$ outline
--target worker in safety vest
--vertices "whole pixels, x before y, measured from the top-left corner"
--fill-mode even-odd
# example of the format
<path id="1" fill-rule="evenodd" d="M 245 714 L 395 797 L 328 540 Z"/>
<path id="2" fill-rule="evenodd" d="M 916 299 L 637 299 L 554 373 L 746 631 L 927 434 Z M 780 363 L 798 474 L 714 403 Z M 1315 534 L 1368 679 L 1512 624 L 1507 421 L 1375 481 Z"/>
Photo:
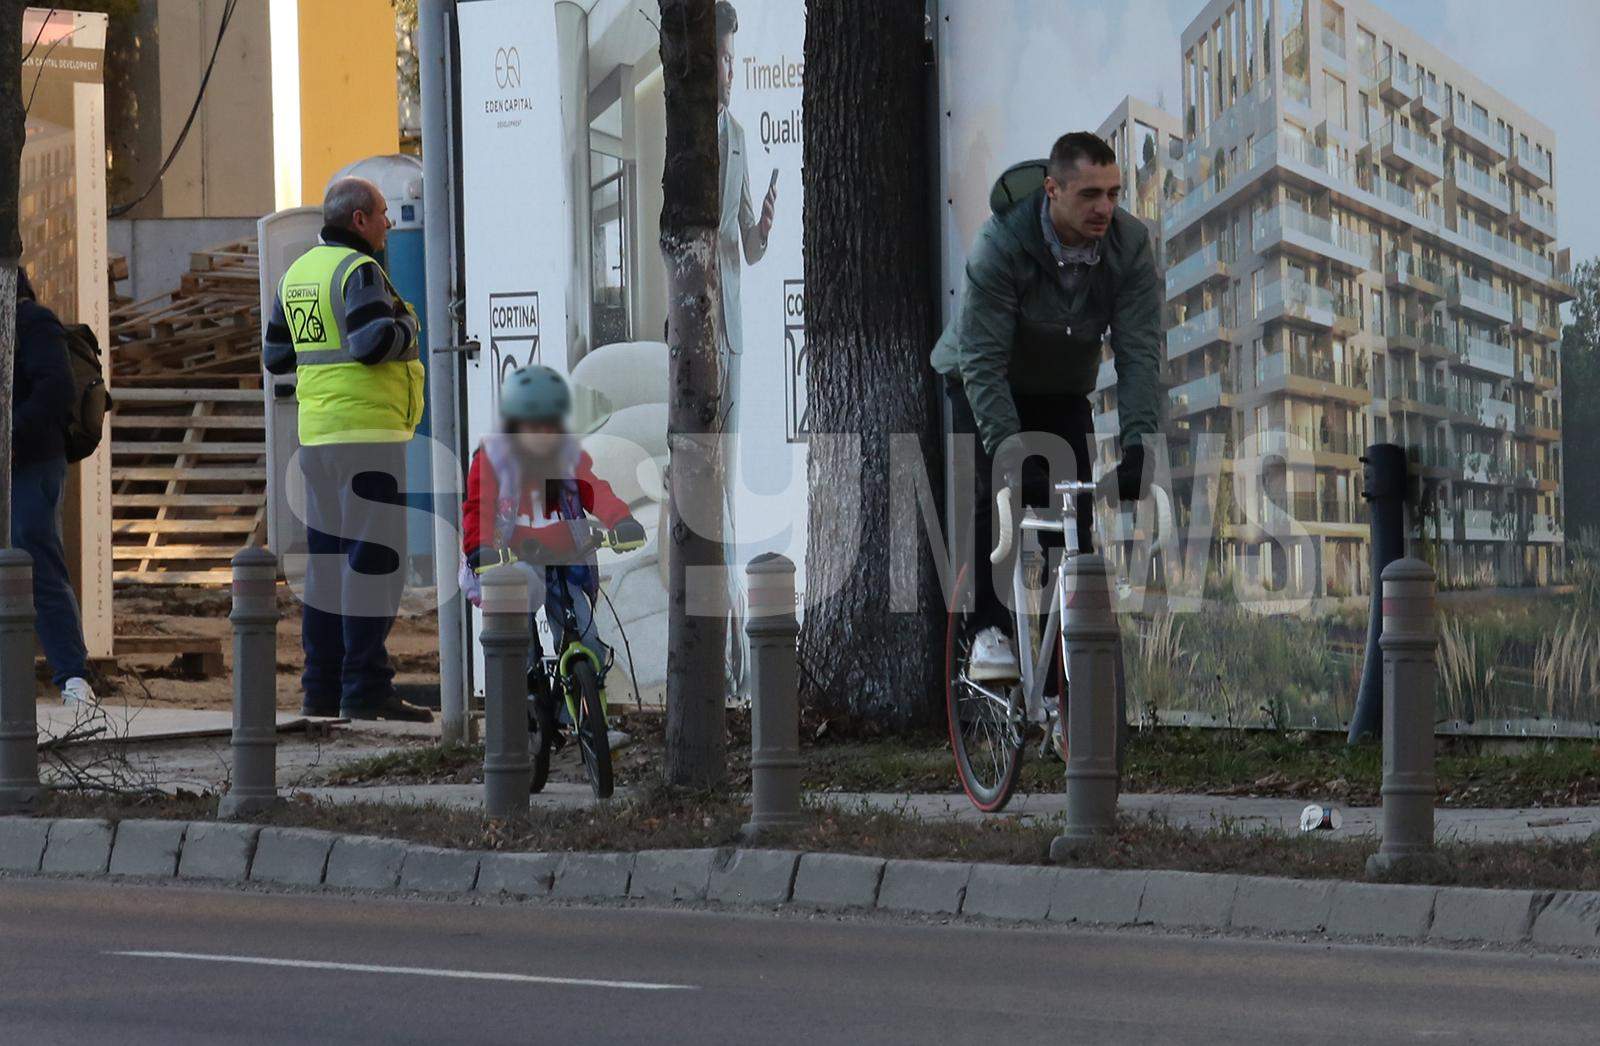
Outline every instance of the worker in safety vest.
<path id="1" fill-rule="evenodd" d="M 400 604 L 405 578 L 404 453 L 424 410 L 424 370 L 419 360 L 419 324 L 413 309 L 396 292 L 376 256 L 384 247 L 389 224 L 386 201 L 377 186 L 361 178 L 343 178 L 331 186 L 324 199 L 321 241 L 292 264 L 280 282 L 265 337 L 264 362 L 271 374 L 296 373 L 300 454 L 296 457 L 305 480 L 308 551 L 302 621 L 304 715 L 430 722 L 431 712 L 398 699 L 385 643 Z"/>

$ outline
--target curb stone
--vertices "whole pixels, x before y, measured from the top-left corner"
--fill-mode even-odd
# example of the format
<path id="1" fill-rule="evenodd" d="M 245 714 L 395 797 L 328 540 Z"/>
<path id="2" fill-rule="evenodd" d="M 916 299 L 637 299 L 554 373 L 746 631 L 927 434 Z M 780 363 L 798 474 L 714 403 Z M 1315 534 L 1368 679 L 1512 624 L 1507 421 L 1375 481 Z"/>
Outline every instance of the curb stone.
<path id="1" fill-rule="evenodd" d="M 0 871 L 35 873 L 40 869 L 51 822 L 47 820 L 20 816 L 0 817 Z"/>
<path id="2" fill-rule="evenodd" d="M 475 891 L 486 894 L 501 894 L 521 898 L 546 896 L 550 893 L 555 876 L 561 864 L 562 855 L 547 853 L 494 853 L 484 853 L 480 858 Z"/>
<path id="3" fill-rule="evenodd" d="M 997 865 L 882 859 L 843 854 L 744 849 L 659 850 L 634 853 L 477 853 L 313 830 L 206 821 L 56 819 L 0 816 L 0 871 L 252 881 L 444 894 L 615 900 L 625 898 L 707 900 L 728 904 L 869 909 L 1063 923 L 1228 929 L 1516 946 L 1528 943 L 1547 949 L 1600 949 L 1600 892 L 1505 890 L 1260 877 L 1185 872 Z"/>
<path id="4" fill-rule="evenodd" d="M 407 848 L 401 868 L 399 885 L 402 890 L 436 893 L 465 893 L 473 890 L 479 877 L 480 855 L 472 852 L 427 846 L 412 845 Z"/>
<path id="5" fill-rule="evenodd" d="M 359 889 L 392 890 L 398 886 L 401 867 L 406 855 L 407 844 L 396 840 L 342 836 L 335 840 L 327 859 L 326 870 L 323 881 L 330 886 Z"/>
<path id="6" fill-rule="evenodd" d="M 1157 870 L 1148 872 L 1137 921 L 1154 925 L 1217 930 L 1228 929 L 1238 888 L 1238 876 L 1166 870 Z"/>
<path id="7" fill-rule="evenodd" d="M 1136 923 L 1149 872 L 1141 870 L 1113 870 L 1090 868 L 1059 868 L 1052 893 L 1048 917 L 1052 921 L 1127 925 Z"/>
<path id="8" fill-rule="evenodd" d="M 750 850 L 721 851 L 713 861 L 707 895 L 709 900 L 723 903 L 755 905 L 760 904 L 779 905 L 790 901 L 801 853 L 791 851 Z"/>
<path id="9" fill-rule="evenodd" d="M 563 858 L 556 874 L 551 893 L 552 897 L 570 899 L 620 898 L 628 896 L 628 886 L 636 855 L 631 853 L 568 853 Z"/>
<path id="10" fill-rule="evenodd" d="M 1340 881 L 1334 886 L 1327 932 L 1333 936 L 1425 938 L 1432 920 L 1434 902 L 1439 888 L 1431 886 L 1363 883 Z"/>
<path id="11" fill-rule="evenodd" d="M 886 862 L 882 859 L 831 853 L 806 853 L 800 858 L 792 892 L 793 904 L 819 908 L 872 908 L 876 903 L 879 885 Z"/>
<path id="12" fill-rule="evenodd" d="M 256 825 L 225 822 L 191 822 L 186 828 L 178 869 L 179 878 L 244 880 L 248 878 L 260 828 Z"/>
<path id="13" fill-rule="evenodd" d="M 188 826 L 186 822 L 165 820 L 141 820 L 124 820 L 118 824 L 110 858 L 109 872 L 114 875 L 132 875 L 158 877 L 172 877 L 176 875 L 185 832 Z"/>
<path id="14" fill-rule="evenodd" d="M 1529 936 L 1535 916 L 1550 902 L 1552 895 L 1549 891 L 1504 890 L 1473 888 L 1441 887 L 1436 898 L 1429 939 L 1452 941 L 1522 941 Z"/>
<path id="15" fill-rule="evenodd" d="M 1321 933 L 1327 927 L 1331 912 L 1334 882 L 1326 880 L 1299 880 L 1246 876 L 1240 877 L 1232 915 L 1232 926 L 1236 928 L 1285 933 Z"/>
<path id="16" fill-rule="evenodd" d="M 964 914 L 1011 920 L 1030 921 L 1044 920 L 1049 912 L 1058 870 L 1052 867 L 978 864 L 973 867 L 967 886 L 963 910 Z"/>
<path id="17" fill-rule="evenodd" d="M 1592 948 L 1600 946 L 1600 893 L 1586 892 L 1560 892 L 1555 895 L 1534 920 L 1531 935 L 1534 944 L 1554 947 L 1581 947 Z"/>
<path id="18" fill-rule="evenodd" d="M 331 849 L 337 836 L 333 833 L 309 829 L 268 827 L 260 830 L 250 873 L 250 880 L 309 886 L 321 884 Z"/>
<path id="19" fill-rule="evenodd" d="M 917 860 L 889 860 L 885 867 L 876 905 L 879 909 L 933 914 L 957 914 L 962 910 L 963 900 L 974 868 L 973 864 Z"/>
<path id="20" fill-rule="evenodd" d="M 704 900 L 707 894 L 715 851 L 711 849 L 644 850 L 637 854 L 628 889 L 628 896 L 640 899 L 682 900 L 695 901 Z"/>
<path id="21" fill-rule="evenodd" d="M 108 821 L 96 819 L 58 819 L 51 824 L 40 870 L 46 872 L 94 875 L 105 874 L 108 867 L 114 834 L 114 826 Z"/>

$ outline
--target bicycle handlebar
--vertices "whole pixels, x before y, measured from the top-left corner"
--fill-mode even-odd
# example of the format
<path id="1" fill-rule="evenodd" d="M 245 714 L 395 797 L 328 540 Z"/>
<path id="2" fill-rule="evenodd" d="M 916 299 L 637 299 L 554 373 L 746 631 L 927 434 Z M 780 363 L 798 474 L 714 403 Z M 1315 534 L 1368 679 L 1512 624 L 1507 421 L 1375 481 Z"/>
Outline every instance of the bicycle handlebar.
<path id="1" fill-rule="evenodd" d="M 1013 516 L 1009 486 L 997 492 L 997 508 L 999 519 L 999 529 L 996 546 L 990 553 L 991 564 L 1003 563 L 1011 554 L 1017 529 Z M 1157 515 L 1157 534 L 1163 539 L 1174 532 L 1175 525 L 1170 494 L 1164 488 L 1151 484 L 1150 491 Z M 1057 484 L 1055 488 L 1058 493 L 1069 496 L 1097 493 L 1100 485 L 1095 483 L 1070 481 Z"/>

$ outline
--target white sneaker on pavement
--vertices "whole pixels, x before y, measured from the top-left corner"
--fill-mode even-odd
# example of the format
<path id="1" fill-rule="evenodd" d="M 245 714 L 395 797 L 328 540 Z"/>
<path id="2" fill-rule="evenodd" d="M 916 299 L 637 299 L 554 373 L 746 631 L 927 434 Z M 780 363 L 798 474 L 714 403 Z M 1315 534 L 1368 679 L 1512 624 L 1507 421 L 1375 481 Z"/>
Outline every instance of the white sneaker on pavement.
<path id="1" fill-rule="evenodd" d="M 96 695 L 88 681 L 81 677 L 72 677 L 67 680 L 62 688 L 62 700 L 65 705 L 87 705 L 92 706 L 98 703 Z"/>
<path id="2" fill-rule="evenodd" d="M 979 682 L 1010 682 L 1019 678 L 1018 662 L 1009 639 L 999 627 L 989 627 L 980 631 L 974 639 L 969 658 L 968 673 L 971 680 Z"/>

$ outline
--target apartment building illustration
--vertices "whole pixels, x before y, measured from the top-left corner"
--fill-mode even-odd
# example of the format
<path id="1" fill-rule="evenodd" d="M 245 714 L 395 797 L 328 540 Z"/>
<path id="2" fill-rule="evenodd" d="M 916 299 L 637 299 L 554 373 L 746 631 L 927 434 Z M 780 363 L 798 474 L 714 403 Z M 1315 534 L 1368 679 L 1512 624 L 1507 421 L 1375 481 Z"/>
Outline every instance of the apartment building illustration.
<path id="1" fill-rule="evenodd" d="M 1300 592 L 1341 596 L 1370 590 L 1360 456 L 1369 443 L 1392 442 L 1405 446 L 1420 489 L 1421 536 L 1444 585 L 1549 584 L 1563 576 L 1558 306 L 1572 298 L 1569 251 L 1558 250 L 1553 131 L 1409 28 L 1365 0 L 1212 0 L 1182 34 L 1181 156 L 1155 153 L 1170 171 L 1159 205 L 1167 313 L 1166 360 L 1173 483 L 1181 513 L 1189 507 L 1196 478 L 1217 475 L 1203 454 L 1223 451 L 1216 551 L 1225 570 L 1249 563 Z M 1108 364 L 1101 387 L 1115 386 Z"/>

